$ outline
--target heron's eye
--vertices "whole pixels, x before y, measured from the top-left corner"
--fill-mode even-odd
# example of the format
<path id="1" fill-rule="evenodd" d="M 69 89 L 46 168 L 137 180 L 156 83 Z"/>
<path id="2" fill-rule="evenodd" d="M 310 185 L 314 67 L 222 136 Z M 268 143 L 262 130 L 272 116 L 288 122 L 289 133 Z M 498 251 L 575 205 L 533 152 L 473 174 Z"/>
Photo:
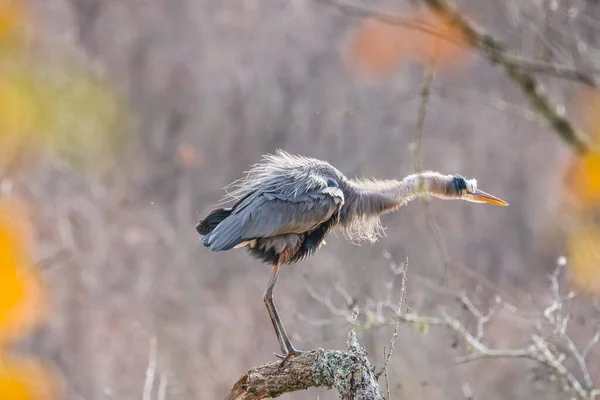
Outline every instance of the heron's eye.
<path id="1" fill-rule="evenodd" d="M 464 194 L 466 189 L 467 189 L 467 185 L 465 180 L 462 176 L 458 175 L 455 175 L 452 180 L 452 189 L 455 194 L 461 196 Z"/>

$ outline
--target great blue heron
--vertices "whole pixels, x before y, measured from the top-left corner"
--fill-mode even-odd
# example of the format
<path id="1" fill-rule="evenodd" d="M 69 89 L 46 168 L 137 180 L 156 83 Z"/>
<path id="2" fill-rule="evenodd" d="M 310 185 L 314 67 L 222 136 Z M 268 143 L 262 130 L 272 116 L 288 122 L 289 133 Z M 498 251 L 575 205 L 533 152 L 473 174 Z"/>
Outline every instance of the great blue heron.
<path id="1" fill-rule="evenodd" d="M 213 251 L 221 251 L 244 247 L 254 256 L 272 265 L 271 273 L 263 298 L 283 354 L 278 356 L 285 362 L 288 358 L 301 352 L 294 347 L 287 335 L 274 304 L 272 294 L 281 266 L 299 261 L 313 255 L 324 242 L 325 236 L 336 227 L 340 227 L 347 238 L 375 241 L 381 232 L 380 215 L 395 210 L 419 196 L 427 194 L 442 199 L 458 199 L 478 203 L 488 203 L 506 207 L 508 203 L 478 189 L 476 180 L 470 180 L 458 175 L 445 175 L 435 172 L 423 172 L 410 175 L 401 180 L 381 180 L 349 179 L 327 162 L 278 150 L 275 154 L 265 155 L 259 163 L 252 166 L 246 177 L 234 183 L 238 187 L 227 196 L 237 201 L 231 208 L 216 208 L 196 225 L 197 232 L 203 236 L 202 243 Z"/>

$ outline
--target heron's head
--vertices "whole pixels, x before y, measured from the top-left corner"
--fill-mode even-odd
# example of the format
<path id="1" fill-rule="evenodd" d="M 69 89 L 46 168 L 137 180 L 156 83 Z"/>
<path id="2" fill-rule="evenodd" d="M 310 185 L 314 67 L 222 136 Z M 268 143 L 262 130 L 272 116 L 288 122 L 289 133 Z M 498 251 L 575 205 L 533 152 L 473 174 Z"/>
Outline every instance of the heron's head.
<path id="1" fill-rule="evenodd" d="M 453 175 L 451 183 L 451 189 L 457 198 L 471 202 L 478 203 L 487 203 L 502 206 L 508 206 L 508 203 L 492 195 L 482 191 L 477 188 L 477 181 L 474 179 L 467 179 L 459 175 Z"/>

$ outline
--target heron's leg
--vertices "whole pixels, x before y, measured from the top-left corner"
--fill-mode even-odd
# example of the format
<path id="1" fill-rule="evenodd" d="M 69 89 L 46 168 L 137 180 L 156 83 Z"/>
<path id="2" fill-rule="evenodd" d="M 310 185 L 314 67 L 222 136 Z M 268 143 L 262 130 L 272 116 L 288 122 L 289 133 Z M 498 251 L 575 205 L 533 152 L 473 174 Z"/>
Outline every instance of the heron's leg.
<path id="1" fill-rule="evenodd" d="M 271 273 L 270 278 L 265 291 L 263 298 L 272 323 L 282 352 L 286 353 L 287 351 L 286 347 L 281 334 L 279 324 L 280 321 L 272 299 L 272 293 L 278 274 L 279 270 L 279 266 L 273 265 Z"/>
<path id="2" fill-rule="evenodd" d="M 274 265 L 271 272 L 270 278 L 263 297 L 265 304 L 273 325 L 282 351 L 284 355 L 279 357 L 283 359 L 282 365 L 291 356 L 300 354 L 301 352 L 292 345 L 282 323 L 273 301 L 273 289 L 279 273 L 280 265 Z"/>

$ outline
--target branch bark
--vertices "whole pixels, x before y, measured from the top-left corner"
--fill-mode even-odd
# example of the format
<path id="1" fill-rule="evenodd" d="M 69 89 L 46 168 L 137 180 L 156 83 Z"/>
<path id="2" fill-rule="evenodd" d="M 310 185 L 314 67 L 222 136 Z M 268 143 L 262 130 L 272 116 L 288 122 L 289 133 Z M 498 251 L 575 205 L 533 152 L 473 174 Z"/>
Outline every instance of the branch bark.
<path id="1" fill-rule="evenodd" d="M 366 351 L 359 345 L 354 330 L 349 333 L 348 351 L 315 349 L 289 359 L 283 368 L 279 369 L 280 361 L 251 369 L 237 381 L 227 396 L 225 400 L 254 400 L 277 397 L 285 393 L 304 390 L 310 387 L 319 387 L 336 388 L 342 400 L 385 400 L 378 384 L 374 368 L 368 360 Z"/>

